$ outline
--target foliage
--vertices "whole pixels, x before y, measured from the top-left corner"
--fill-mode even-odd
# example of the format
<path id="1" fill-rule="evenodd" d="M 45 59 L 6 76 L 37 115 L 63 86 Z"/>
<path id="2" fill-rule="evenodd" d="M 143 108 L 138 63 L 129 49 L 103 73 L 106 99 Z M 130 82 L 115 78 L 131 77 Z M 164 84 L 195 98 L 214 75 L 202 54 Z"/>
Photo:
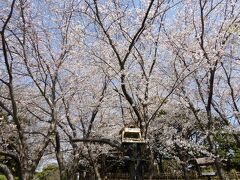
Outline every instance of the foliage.
<path id="1" fill-rule="evenodd" d="M 231 134 L 224 134 L 220 133 L 215 136 L 215 140 L 218 145 L 218 153 L 223 159 L 227 160 L 226 165 L 228 169 L 235 169 L 239 171 L 240 163 L 240 150 L 237 146 L 236 142 Z"/>
<path id="2" fill-rule="evenodd" d="M 59 178 L 58 179 L 59 174 L 58 167 L 54 165 L 50 165 L 52 164 L 48 165 L 45 167 L 44 167 L 42 171 L 37 173 L 35 176 L 36 179 L 41 180 L 58 180 Z"/>
<path id="3" fill-rule="evenodd" d="M 3 175 L 0 174 L 0 180 L 7 180 L 7 178 Z"/>

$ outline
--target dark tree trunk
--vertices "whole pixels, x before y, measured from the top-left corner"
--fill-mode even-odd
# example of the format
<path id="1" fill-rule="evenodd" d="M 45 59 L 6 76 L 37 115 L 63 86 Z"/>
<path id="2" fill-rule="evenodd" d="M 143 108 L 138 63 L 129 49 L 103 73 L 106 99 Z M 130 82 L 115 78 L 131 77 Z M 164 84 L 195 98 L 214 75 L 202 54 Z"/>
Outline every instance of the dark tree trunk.
<path id="1" fill-rule="evenodd" d="M 25 170 L 23 171 L 22 172 L 22 179 L 25 180 L 29 180 L 33 178 L 33 172 L 27 171 L 29 170 Z"/>
<path id="2" fill-rule="evenodd" d="M 184 179 L 186 180 L 190 180 L 187 173 L 186 164 L 184 164 L 186 163 L 182 164 L 182 170 L 184 174 Z"/>
<path id="3" fill-rule="evenodd" d="M 136 162 L 132 161 L 130 163 L 129 171 L 131 180 L 135 180 L 136 178 L 136 174 L 135 163 Z"/>
<path id="4" fill-rule="evenodd" d="M 154 171 L 154 155 L 152 151 L 150 149 L 149 155 L 149 159 L 150 159 L 149 163 L 148 172 L 148 179 L 151 180 L 152 180 Z"/>
<path id="5" fill-rule="evenodd" d="M 164 172 L 163 167 L 163 156 L 161 155 L 159 155 L 159 163 L 158 161 L 159 168 L 159 170 L 162 174 Z"/>

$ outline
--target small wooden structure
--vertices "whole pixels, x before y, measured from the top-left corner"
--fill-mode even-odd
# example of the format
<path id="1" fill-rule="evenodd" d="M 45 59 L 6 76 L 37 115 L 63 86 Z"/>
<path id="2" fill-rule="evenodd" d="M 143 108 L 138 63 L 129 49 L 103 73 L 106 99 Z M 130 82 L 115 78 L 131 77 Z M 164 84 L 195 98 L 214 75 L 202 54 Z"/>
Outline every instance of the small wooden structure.
<path id="1" fill-rule="evenodd" d="M 145 143 L 144 137 L 143 139 L 142 137 L 140 128 L 132 127 L 125 127 L 121 132 L 121 140 L 123 144 L 130 143 Z"/>
<path id="2" fill-rule="evenodd" d="M 123 155 L 124 155 L 124 160 L 128 166 L 128 170 L 130 175 L 130 179 L 134 179 L 143 180 L 144 178 L 143 161 L 143 154 L 145 147 L 146 142 L 142 135 L 140 128 L 135 126 L 127 126 L 129 127 L 124 127 L 120 132 L 121 137 L 121 141 L 123 146 L 126 150 Z"/>
<path id="3" fill-rule="evenodd" d="M 194 165 L 195 166 L 198 173 L 199 177 L 206 177 L 210 180 L 212 179 L 210 178 L 217 175 L 214 164 L 214 159 L 210 157 L 201 157 L 203 158 L 198 158 L 190 160 L 189 163 Z"/>

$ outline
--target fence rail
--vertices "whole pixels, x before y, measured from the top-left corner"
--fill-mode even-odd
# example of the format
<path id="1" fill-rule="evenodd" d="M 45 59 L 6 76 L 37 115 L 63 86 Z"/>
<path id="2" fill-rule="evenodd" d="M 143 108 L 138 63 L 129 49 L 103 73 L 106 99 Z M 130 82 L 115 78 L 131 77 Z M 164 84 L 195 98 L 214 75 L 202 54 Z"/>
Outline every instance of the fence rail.
<path id="1" fill-rule="evenodd" d="M 163 173 L 159 175 L 154 175 L 152 176 L 152 180 L 184 180 L 184 179 L 183 175 L 175 174 L 165 173 Z M 130 178 L 129 174 L 119 173 L 110 173 L 106 175 L 104 179 L 107 180 L 130 180 Z M 234 173 L 228 174 L 228 176 L 230 179 L 231 180 L 240 180 L 240 172 L 236 172 Z M 192 175 L 188 175 L 189 179 L 194 180 L 206 180 L 209 178 L 205 177 L 198 177 L 197 174 L 190 174 Z M 211 180 L 216 180 L 220 179 L 216 176 L 217 177 L 211 177 Z M 149 179 L 149 177 L 148 176 L 144 176 L 144 179 Z"/>

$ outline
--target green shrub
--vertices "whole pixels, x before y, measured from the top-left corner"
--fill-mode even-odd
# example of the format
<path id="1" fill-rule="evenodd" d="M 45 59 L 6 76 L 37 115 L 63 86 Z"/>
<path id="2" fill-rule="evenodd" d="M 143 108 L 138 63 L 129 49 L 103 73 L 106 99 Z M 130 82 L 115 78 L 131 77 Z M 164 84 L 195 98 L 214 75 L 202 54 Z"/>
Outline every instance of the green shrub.
<path id="1" fill-rule="evenodd" d="M 53 165 L 48 165 L 47 167 L 43 168 L 42 172 L 37 173 L 35 177 L 39 180 L 53 180 L 58 179 L 59 175 L 59 171 L 57 166 Z"/>
<path id="2" fill-rule="evenodd" d="M 0 180 L 7 180 L 7 179 L 4 175 L 0 175 Z"/>

